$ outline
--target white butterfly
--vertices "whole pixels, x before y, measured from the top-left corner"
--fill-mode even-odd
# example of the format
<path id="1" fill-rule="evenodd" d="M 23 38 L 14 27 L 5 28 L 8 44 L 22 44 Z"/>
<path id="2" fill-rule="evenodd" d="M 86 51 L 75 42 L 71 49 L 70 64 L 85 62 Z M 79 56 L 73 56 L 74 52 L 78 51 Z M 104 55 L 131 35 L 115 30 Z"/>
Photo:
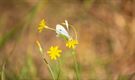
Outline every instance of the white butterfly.
<path id="1" fill-rule="evenodd" d="M 69 40 L 70 38 L 71 40 L 71 38 L 68 32 L 67 31 L 62 25 L 58 24 L 56 26 L 56 32 L 58 36 L 63 37 Z M 67 23 L 66 22 L 66 24 L 67 24 Z M 67 28 L 68 30 L 68 27 Z"/>

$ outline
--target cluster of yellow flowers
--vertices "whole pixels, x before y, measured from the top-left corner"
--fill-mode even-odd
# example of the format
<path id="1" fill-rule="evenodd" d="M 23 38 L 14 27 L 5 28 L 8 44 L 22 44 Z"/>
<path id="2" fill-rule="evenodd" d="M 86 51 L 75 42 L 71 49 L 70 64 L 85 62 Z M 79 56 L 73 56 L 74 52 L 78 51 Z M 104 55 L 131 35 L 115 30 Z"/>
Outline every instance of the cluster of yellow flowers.
<path id="1" fill-rule="evenodd" d="M 66 38 L 67 39 L 66 42 L 66 47 L 71 48 L 69 49 L 74 49 L 78 43 L 78 42 L 77 38 L 76 40 L 72 39 L 67 30 L 61 25 L 60 24 L 56 25 L 56 29 L 51 28 L 47 26 L 45 21 L 46 20 L 42 19 L 39 24 L 38 28 L 38 32 L 42 32 L 44 29 L 48 29 L 56 31 L 56 32 L 58 36 L 62 36 Z M 50 56 L 52 60 L 56 60 L 58 56 L 59 58 L 60 56 L 60 52 L 61 54 L 62 50 L 60 50 L 58 46 L 51 46 L 49 51 L 47 52 Z M 66 20 L 65 19 L 65 23 L 68 30 L 68 24 Z"/>

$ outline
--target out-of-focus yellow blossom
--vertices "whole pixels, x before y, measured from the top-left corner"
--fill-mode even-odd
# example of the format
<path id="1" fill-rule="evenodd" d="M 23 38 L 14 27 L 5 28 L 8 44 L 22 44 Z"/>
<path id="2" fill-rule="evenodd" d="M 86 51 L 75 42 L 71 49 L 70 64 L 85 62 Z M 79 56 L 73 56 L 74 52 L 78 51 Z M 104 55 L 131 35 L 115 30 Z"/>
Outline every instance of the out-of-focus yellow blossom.
<path id="1" fill-rule="evenodd" d="M 59 57 L 60 57 L 60 53 L 63 52 L 57 47 L 59 46 L 51 46 L 50 50 L 47 52 L 50 56 L 52 60 L 56 60 L 58 56 Z"/>
<path id="2" fill-rule="evenodd" d="M 48 25 L 47 27 L 46 23 L 44 19 L 42 19 L 39 24 L 38 29 L 39 32 L 42 32 L 44 28 L 48 28 Z"/>
<path id="3" fill-rule="evenodd" d="M 42 54 L 43 50 L 39 41 L 37 40 L 36 42 L 38 46 L 40 52 L 41 52 Z"/>
<path id="4" fill-rule="evenodd" d="M 78 43 L 78 41 L 76 40 L 70 39 L 72 40 L 67 41 L 66 46 L 66 47 L 74 49 L 75 47 Z"/>

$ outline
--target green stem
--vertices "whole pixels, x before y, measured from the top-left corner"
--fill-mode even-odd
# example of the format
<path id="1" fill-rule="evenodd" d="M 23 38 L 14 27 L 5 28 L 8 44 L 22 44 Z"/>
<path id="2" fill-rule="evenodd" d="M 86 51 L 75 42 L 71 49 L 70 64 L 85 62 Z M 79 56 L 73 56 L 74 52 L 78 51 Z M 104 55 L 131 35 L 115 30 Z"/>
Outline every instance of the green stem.
<path id="1" fill-rule="evenodd" d="M 5 80 L 4 72 L 5 68 L 5 62 L 2 66 L 1 75 L 1 80 Z"/>
<path id="2" fill-rule="evenodd" d="M 77 80 L 80 80 L 79 73 L 79 68 L 78 63 L 76 58 L 75 49 L 73 49 L 72 52 L 74 63 L 75 67 L 75 71 Z"/>
<path id="3" fill-rule="evenodd" d="M 58 58 L 58 66 L 59 70 L 58 71 L 58 75 L 56 80 L 59 80 L 59 78 L 61 71 L 60 64 L 60 60 Z"/>
<path id="4" fill-rule="evenodd" d="M 55 80 L 55 78 L 53 72 L 49 63 L 47 61 L 46 65 L 47 64 L 49 70 L 52 76 L 53 80 Z M 45 57 L 44 60 L 46 62 Z"/>
<path id="5" fill-rule="evenodd" d="M 54 80 L 55 80 L 55 79 L 52 69 L 50 65 L 47 61 L 46 58 L 43 58 L 45 63 L 46 63 L 49 70 L 53 79 Z"/>
<path id="6" fill-rule="evenodd" d="M 44 54 L 43 49 L 40 44 L 39 41 L 36 41 L 37 44 L 39 48 L 39 50 L 44 61 L 46 63 L 49 70 L 53 79 L 54 80 L 55 80 L 55 79 L 52 69 L 50 65 L 46 59 L 47 58 L 43 57 L 43 52 Z"/>

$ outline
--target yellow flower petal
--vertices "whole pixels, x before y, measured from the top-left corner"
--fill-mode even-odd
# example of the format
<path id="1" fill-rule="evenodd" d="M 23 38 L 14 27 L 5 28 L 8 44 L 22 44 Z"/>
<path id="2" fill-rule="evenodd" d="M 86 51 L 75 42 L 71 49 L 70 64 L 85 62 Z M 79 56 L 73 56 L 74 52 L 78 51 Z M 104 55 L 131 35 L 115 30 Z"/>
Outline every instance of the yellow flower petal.
<path id="1" fill-rule="evenodd" d="M 78 43 L 78 41 L 76 40 L 70 39 L 72 40 L 67 41 L 66 46 L 66 47 L 74 49 L 75 47 Z"/>
<path id="2" fill-rule="evenodd" d="M 42 19 L 39 24 L 38 29 L 39 32 L 42 32 L 44 28 L 48 28 L 48 25 L 47 27 L 46 23 L 44 19 Z"/>
<path id="3" fill-rule="evenodd" d="M 60 53 L 63 51 L 59 50 L 58 46 L 51 46 L 50 50 L 48 51 L 47 52 L 51 58 L 52 60 L 56 60 L 58 56 L 59 57 L 60 57 Z"/>

